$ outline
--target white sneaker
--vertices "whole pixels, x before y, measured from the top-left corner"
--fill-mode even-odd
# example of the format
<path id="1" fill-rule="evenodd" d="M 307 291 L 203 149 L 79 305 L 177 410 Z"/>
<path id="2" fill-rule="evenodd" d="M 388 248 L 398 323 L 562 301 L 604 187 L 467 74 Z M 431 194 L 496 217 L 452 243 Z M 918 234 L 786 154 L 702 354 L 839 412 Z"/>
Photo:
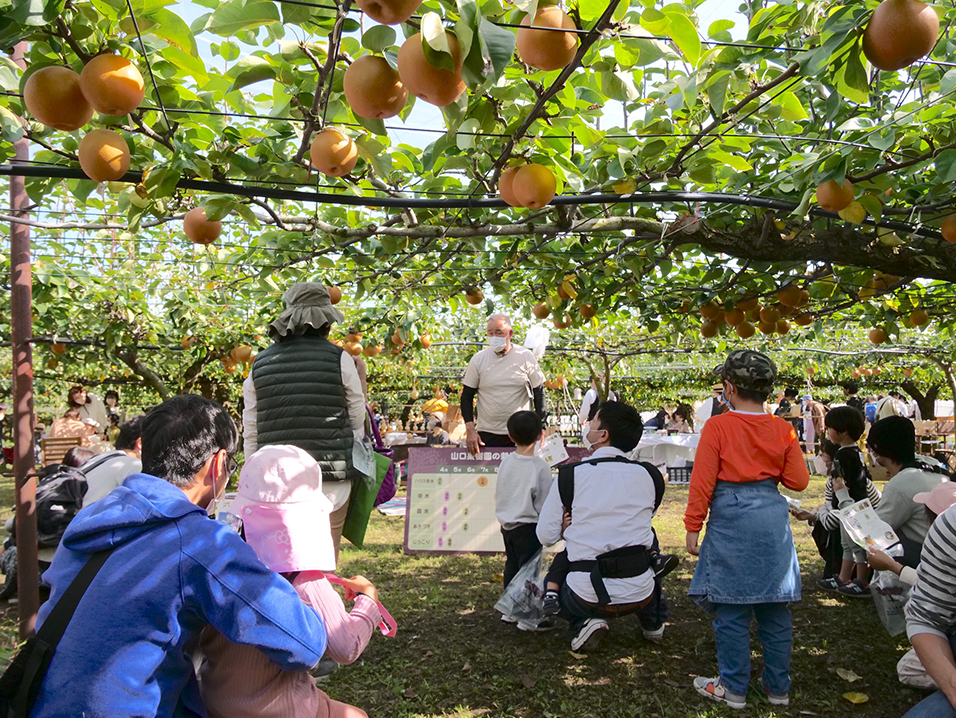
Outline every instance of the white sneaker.
<path id="1" fill-rule="evenodd" d="M 699 677 L 694 679 L 693 685 L 699 694 L 716 702 L 725 704 L 731 708 L 736 709 L 741 709 L 746 707 L 746 697 L 732 693 L 723 686 L 719 678 L 711 678 Z"/>
<path id="2" fill-rule="evenodd" d="M 653 643 L 661 643 L 665 629 L 665 625 L 663 623 L 658 629 L 642 629 L 643 635 L 645 639 Z"/>
<path id="3" fill-rule="evenodd" d="M 608 623 L 601 619 L 595 618 L 591 618 L 586 620 L 582 627 L 571 641 L 571 650 L 577 652 L 586 652 L 595 649 L 609 629 Z"/>
<path id="4" fill-rule="evenodd" d="M 501 617 L 501 622 L 508 624 L 517 624 L 519 620 L 509 615 L 504 615 L 504 613 Z"/>

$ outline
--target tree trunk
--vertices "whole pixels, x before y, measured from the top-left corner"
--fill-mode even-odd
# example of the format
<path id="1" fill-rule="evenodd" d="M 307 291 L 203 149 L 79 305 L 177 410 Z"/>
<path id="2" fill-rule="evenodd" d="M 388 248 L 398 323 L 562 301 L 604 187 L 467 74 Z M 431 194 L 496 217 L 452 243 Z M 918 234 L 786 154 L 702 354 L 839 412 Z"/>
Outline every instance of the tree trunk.
<path id="1" fill-rule="evenodd" d="M 925 395 L 918 389 L 914 382 L 905 379 L 900 385 L 902 389 L 916 401 L 919 407 L 922 419 L 927 420 L 931 420 L 936 418 L 935 409 L 935 405 L 941 386 L 937 385 L 931 386 Z"/>

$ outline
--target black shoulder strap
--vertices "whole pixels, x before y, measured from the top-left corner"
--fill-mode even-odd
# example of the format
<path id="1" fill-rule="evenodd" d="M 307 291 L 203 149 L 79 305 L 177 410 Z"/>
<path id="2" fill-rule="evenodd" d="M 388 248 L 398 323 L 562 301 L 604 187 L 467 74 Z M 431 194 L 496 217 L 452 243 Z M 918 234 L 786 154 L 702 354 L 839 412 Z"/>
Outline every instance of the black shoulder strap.
<path id="1" fill-rule="evenodd" d="M 54 651 L 74 614 L 81 599 L 95 576 L 116 547 L 93 553 L 52 609 L 33 640 L 40 644 L 41 650 L 34 650 L 30 655 L 24 670 L 23 679 L 13 701 L 14 715 L 28 715 L 31 690 L 39 679 L 41 681 Z"/>
<path id="2" fill-rule="evenodd" d="M 558 466 L 558 486 L 559 496 L 566 511 L 570 514 L 574 495 L 574 473 L 575 467 L 579 464 L 565 464 Z"/>
<path id="3" fill-rule="evenodd" d="M 90 471 L 96 468 L 110 460 L 119 456 L 116 451 L 112 451 L 89 460 L 79 468 L 79 471 L 85 475 Z"/>
<path id="4" fill-rule="evenodd" d="M 665 488 L 665 482 L 663 476 L 658 468 L 649 462 L 640 462 L 632 461 L 623 457 L 607 457 L 595 459 L 588 459 L 575 463 L 563 464 L 558 466 L 558 488 L 561 501 L 566 511 L 570 514 L 574 495 L 574 471 L 577 466 L 584 464 L 596 465 L 600 463 L 612 462 L 633 464 L 640 466 L 646 470 L 654 483 L 655 491 L 654 511 L 656 512 L 662 502 Z"/>
<path id="5" fill-rule="evenodd" d="M 57 602 L 36 634 L 38 639 L 42 640 L 52 648 L 56 646 L 66 629 L 82 597 L 97 573 L 116 547 L 94 553 L 88 560 L 64 592 L 62 596 Z"/>
<path id="6" fill-rule="evenodd" d="M 662 502 L 665 489 L 665 482 L 662 474 L 658 468 L 653 464 L 649 462 L 636 462 L 648 472 L 654 484 L 655 490 L 655 494 L 654 511 L 657 511 Z"/>

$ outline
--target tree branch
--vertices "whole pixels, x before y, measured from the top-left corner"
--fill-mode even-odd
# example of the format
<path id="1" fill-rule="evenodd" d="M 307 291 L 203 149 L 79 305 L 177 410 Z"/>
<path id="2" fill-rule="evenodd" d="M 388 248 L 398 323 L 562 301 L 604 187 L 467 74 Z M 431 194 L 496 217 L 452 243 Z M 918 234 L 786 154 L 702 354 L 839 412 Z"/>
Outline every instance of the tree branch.
<path id="1" fill-rule="evenodd" d="M 172 394 L 165 382 L 158 374 L 141 362 L 133 349 L 118 349 L 113 353 L 137 374 L 142 377 L 145 383 L 155 389 L 163 400 L 170 398 Z"/>
<path id="2" fill-rule="evenodd" d="M 312 135 L 319 123 L 319 110 L 327 105 L 332 86 L 331 77 L 338 55 L 344 23 L 348 16 L 348 10 L 351 5 L 352 0 L 342 0 L 334 26 L 329 36 L 328 53 L 325 64 L 319 71 L 314 98 L 310 113 L 306 115 L 302 139 L 293 160 L 297 164 L 303 164 L 303 159 L 310 146 Z M 318 68 L 318 61 L 303 43 L 300 47 L 313 64 Z"/>
<path id="3" fill-rule="evenodd" d="M 491 185 L 497 185 L 499 176 L 505 164 L 511 155 L 518 141 L 523 137 L 545 108 L 547 104 L 563 86 L 580 65 L 584 57 L 593 44 L 600 38 L 604 30 L 608 27 L 620 0 L 610 0 L 608 7 L 581 41 L 580 45 L 574 57 L 545 92 L 539 95 L 538 99 L 517 129 L 511 134 L 504 148 L 495 162 Z"/>
<path id="4" fill-rule="evenodd" d="M 739 102 L 727 110 L 698 132 L 678 153 L 672 163 L 670 168 L 664 174 L 679 174 L 681 162 L 688 152 L 704 137 L 720 126 L 727 118 L 736 114 L 752 101 L 764 94 L 796 74 L 799 69 L 799 63 L 793 63 L 776 78 L 767 84 L 757 87 Z"/>

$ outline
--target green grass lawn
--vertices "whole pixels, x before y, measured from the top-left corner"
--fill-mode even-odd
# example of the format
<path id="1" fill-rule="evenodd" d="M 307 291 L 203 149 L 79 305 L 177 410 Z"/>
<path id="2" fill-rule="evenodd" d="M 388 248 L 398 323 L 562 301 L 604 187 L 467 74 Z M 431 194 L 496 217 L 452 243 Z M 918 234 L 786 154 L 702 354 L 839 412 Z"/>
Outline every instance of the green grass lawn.
<path id="1" fill-rule="evenodd" d="M 747 710 L 735 711 L 704 701 L 690 686 L 694 675 L 716 675 L 715 640 L 709 619 L 686 596 L 695 561 L 684 553 L 682 515 L 687 487 L 671 487 L 655 522 L 664 550 L 680 554 L 683 565 L 665 580 L 665 592 L 671 607 L 671 619 L 661 645 L 644 641 L 636 617 L 626 617 L 611 623 L 611 631 L 596 652 L 581 658 L 570 655 L 566 630 L 530 635 L 502 623 L 492 607 L 499 595 L 503 557 L 451 556 L 409 556 L 402 553 L 403 519 L 373 514 L 366 546 L 362 551 L 346 545 L 341 556 L 339 575 L 365 574 L 379 586 L 382 599 L 399 624 L 398 636 L 390 640 L 376 634 L 357 664 L 340 668 L 320 686 L 333 697 L 363 707 L 374 718 L 496 717 L 552 718 L 670 718 L 718 716 L 866 716 L 870 718 L 897 718 L 920 699 L 922 693 L 904 687 L 896 680 L 895 663 L 908 647 L 905 636 L 895 639 L 884 633 L 871 600 L 845 599 L 817 589 L 814 582 L 821 566 L 806 524 L 793 523 L 805 584 L 803 601 L 793 606 L 795 637 L 790 708 L 774 709 L 752 689 Z M 7 608 L 0 626 L 3 647 L 12 645 L 14 609 Z M 823 480 L 817 477 L 802 497 L 808 507 L 821 501 Z M 842 696 L 850 690 L 868 695 L 866 704 L 853 705 Z M 836 674 L 839 668 L 851 670 L 862 678 L 851 684 Z M 759 665 L 759 645 L 754 639 L 755 679 Z"/>

